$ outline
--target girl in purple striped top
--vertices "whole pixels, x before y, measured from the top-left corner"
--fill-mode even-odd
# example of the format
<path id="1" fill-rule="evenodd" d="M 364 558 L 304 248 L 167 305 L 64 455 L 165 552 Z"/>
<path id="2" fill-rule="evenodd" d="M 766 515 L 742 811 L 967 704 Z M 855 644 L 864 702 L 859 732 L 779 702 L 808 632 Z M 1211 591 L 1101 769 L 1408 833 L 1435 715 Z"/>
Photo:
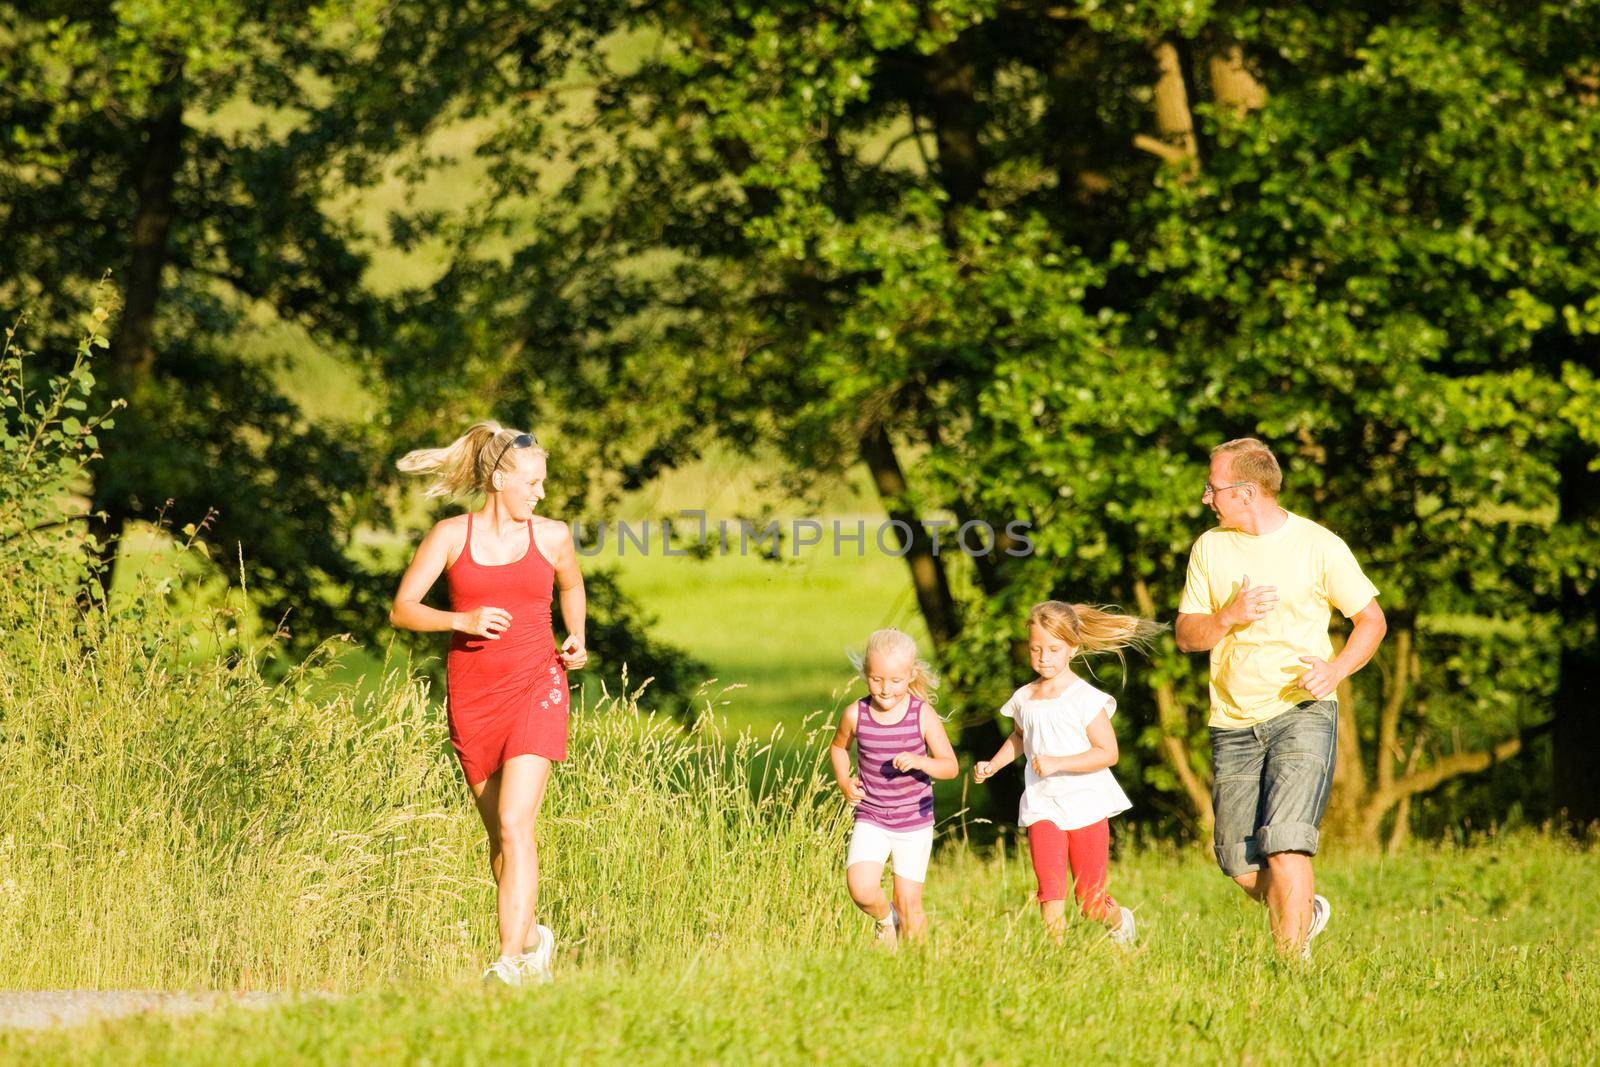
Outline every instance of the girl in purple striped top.
<path id="1" fill-rule="evenodd" d="M 858 664 L 871 695 L 844 710 L 829 752 L 838 786 L 855 812 L 855 823 L 846 863 L 846 882 L 854 903 L 877 922 L 879 940 L 892 944 L 900 937 L 919 938 L 926 926 L 921 897 L 933 841 L 933 778 L 953 779 L 960 769 L 941 720 L 930 704 L 935 683 L 926 663 L 917 658 L 914 640 L 897 628 L 874 631 Z M 893 860 L 893 904 L 883 895 L 882 876 L 885 860 Z M 850 775 L 851 740 L 856 744 L 858 774 Z"/>

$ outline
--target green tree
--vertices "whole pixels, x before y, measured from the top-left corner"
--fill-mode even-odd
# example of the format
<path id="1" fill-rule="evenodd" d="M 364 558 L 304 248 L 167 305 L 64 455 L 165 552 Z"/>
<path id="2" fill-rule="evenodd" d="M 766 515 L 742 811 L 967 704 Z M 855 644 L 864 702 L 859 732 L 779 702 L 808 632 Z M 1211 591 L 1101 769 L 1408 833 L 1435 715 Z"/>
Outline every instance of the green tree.
<path id="1" fill-rule="evenodd" d="M 337 158 L 339 115 L 325 107 L 326 88 L 361 47 L 365 3 L 195 4 L 181 0 L 129 0 L 122 3 L 4 4 L 0 125 L 7 148 L 0 180 L 0 306 L 27 307 L 52 330 L 108 269 L 122 297 L 100 386 L 132 406 L 100 443 L 106 457 L 94 470 L 89 509 L 95 542 L 112 558 L 127 522 L 164 516 L 173 525 L 198 524 L 215 508 L 214 538 L 231 557 L 240 545 L 250 584 L 270 618 L 349 623 L 365 609 L 366 573 L 349 550 L 353 526 L 374 504 L 360 423 L 319 424 L 308 419 L 287 399 L 265 366 L 240 354 L 235 334 L 255 308 L 305 327 L 324 346 L 339 352 L 371 343 L 380 315 L 360 284 L 364 265 L 349 228 L 325 209 L 327 170 Z M 233 129 L 214 118 L 226 106 L 258 117 Z"/>
<path id="2" fill-rule="evenodd" d="M 392 585 L 394 562 L 362 552 L 354 535 L 363 524 L 383 527 L 396 492 L 392 458 L 489 413 L 532 424 L 531 406 L 485 384 L 467 323 L 468 304 L 435 318 L 438 301 L 415 308 L 378 297 L 367 283 L 374 235 L 362 232 L 340 206 L 396 169 L 415 178 L 428 173 L 427 136 L 444 126 L 515 97 L 516 85 L 496 72 L 536 73 L 562 64 L 561 26 L 524 4 L 382 5 L 365 0 L 199 5 L 183 0 L 128 0 L 115 4 L 2 4 L 0 128 L 8 150 L 0 167 L 0 306 L 30 307 L 49 332 L 108 268 L 122 296 L 100 388 L 131 405 L 100 443 L 105 455 L 89 482 L 89 542 L 111 563 L 127 523 L 161 517 L 173 527 L 200 526 L 227 557 L 237 554 L 263 616 L 289 623 L 302 645 L 340 627 L 370 634 Z M 288 396 L 272 366 L 241 349 L 241 327 L 263 315 L 302 328 L 315 346 L 406 417 L 370 423 L 362 411 L 331 419 L 311 419 Z M 647 639 L 647 617 L 602 573 L 590 578 L 592 646 L 605 673 L 629 663 L 634 681 L 654 676 L 658 692 L 686 695 L 701 668 L 691 657 Z M 436 217 L 400 210 L 390 217 L 389 245 L 402 249 L 449 236 Z M 582 500 L 601 468 L 565 454 L 555 464 L 568 500 Z M 524 377 L 514 350 L 494 353 L 505 373 Z M 439 301 L 452 300 L 460 270 L 441 283 Z M 584 426 L 581 439 L 611 440 Z"/>
<path id="3" fill-rule="evenodd" d="M 222 521 L 248 524 L 269 599 L 357 607 L 348 532 L 381 482 L 357 430 L 308 424 L 244 361 L 218 350 L 246 299 L 267 304 L 368 363 L 382 389 L 384 450 L 425 441 L 485 410 L 537 428 L 551 450 L 558 513 L 591 514 L 718 438 L 788 456 L 797 494 L 862 462 L 891 516 L 908 524 L 907 575 L 961 703 L 964 748 L 994 744 L 992 710 L 1018 678 L 1017 626 L 1028 603 L 1044 596 L 1110 601 L 1170 616 L 1189 543 L 1210 521 L 1195 492 L 1208 444 L 1252 432 L 1278 444 L 1291 469 L 1288 501 L 1347 536 L 1377 575 L 1396 629 L 1378 664 L 1346 691 L 1337 819 L 1357 835 L 1402 834 L 1416 799 L 1498 760 L 1555 758 L 1556 796 L 1528 784 L 1524 800 L 1593 818 L 1595 727 L 1584 709 L 1600 653 L 1592 602 L 1596 531 L 1595 264 L 1596 6 L 1435 2 L 1409 8 L 1154 0 L 1045 7 L 985 0 L 753 5 L 476 2 L 441 10 L 351 2 L 183 21 L 179 6 L 149 2 L 17 20 L 4 125 L 20 154 L 6 165 L 0 249 L 11 298 L 51 299 L 118 262 L 127 306 L 112 340 L 116 374 L 144 424 L 121 418 L 95 496 L 114 526 L 133 500 L 191 499 L 204 478 L 240 487 Z M 354 235 L 325 208 L 329 175 L 359 186 L 427 131 L 461 117 L 480 124 L 484 195 L 450 213 L 396 213 L 391 236 L 447 248 L 444 273 L 381 304 L 360 288 Z M 1124 695 L 1142 798 L 1199 827 L 1208 821 L 1201 665 L 1171 651 L 1133 666 Z M 241 97 L 288 117 L 281 128 L 224 134 L 191 117 Z M 1006 537 L 976 560 L 953 554 L 956 527 L 1031 523 L 1031 554 Z M 953 522 L 936 540 L 921 520 Z"/>
<path id="4" fill-rule="evenodd" d="M 1595 532 L 1583 509 L 1594 434 L 1572 415 L 1591 378 L 1588 245 L 1594 108 L 1583 96 L 1595 9 L 1446 2 L 1398 14 L 1382 4 L 1311 16 L 1300 5 L 1143 3 L 1052 8 L 952 1 L 924 3 L 555 7 L 587 27 L 561 66 L 526 70 L 489 152 L 499 184 L 461 241 L 461 265 L 436 292 L 446 335 L 469 334 L 489 369 L 464 389 L 487 383 L 548 412 L 600 413 L 642 477 L 691 453 L 711 430 L 742 446 L 771 441 L 794 460 L 797 484 L 864 461 L 890 514 L 917 529 L 905 558 L 922 613 L 963 698 L 969 750 L 993 743 L 990 710 L 1018 677 L 1014 639 L 1026 603 L 1046 595 L 1112 601 L 1170 615 L 1188 546 L 1208 521 L 1195 489 L 1209 443 L 1250 432 L 1273 439 L 1291 461 L 1291 502 L 1344 533 L 1372 561 L 1402 634 L 1349 695 L 1344 811 L 1369 838 L 1406 799 L 1512 753 L 1581 687 L 1595 644 L 1585 615 Z M 1167 653 L 1128 689 L 1152 798 L 1199 825 L 1208 818 L 1199 666 Z M 1033 523 L 1035 553 L 960 560 L 922 531 L 920 518 Z M 487 262 L 472 250 L 485 234 L 529 233 L 509 256 Z M 544 373 L 534 391 L 512 371 L 532 351 Z M 625 38 L 649 44 L 627 64 L 601 43 Z M 550 103 L 582 86 L 583 107 Z"/>
<path id="5" fill-rule="evenodd" d="M 35 604 L 34 592 L 81 589 L 93 579 L 92 563 L 69 528 L 83 519 L 80 493 L 91 463 L 98 458 L 99 437 L 113 426 L 112 410 L 91 411 L 94 378 L 90 365 L 95 350 L 109 343 L 100 331 L 109 315 L 104 307 L 96 306 L 64 374 L 39 373 L 38 358 L 22 347 L 25 322 L 7 328 L 0 360 L 0 576 L 20 594 L 5 601 L 8 605 Z M 7 618 L 3 629 L 27 629 L 23 618 Z"/>
<path id="6" fill-rule="evenodd" d="M 1210 402 L 1222 422 L 1285 443 L 1305 486 L 1296 497 L 1371 553 L 1394 631 L 1380 664 L 1346 691 L 1341 751 L 1345 769 L 1335 811 L 1369 838 L 1395 808 L 1394 833 L 1403 835 L 1410 798 L 1522 752 L 1525 742 L 1554 727 L 1558 788 L 1552 808 L 1590 822 L 1600 791 L 1582 786 L 1597 747 L 1589 716 L 1572 713 L 1593 683 L 1592 590 L 1596 538 L 1593 434 L 1575 417 L 1593 384 L 1600 263 L 1592 249 L 1600 110 L 1581 88 L 1592 76 L 1597 14 L 1589 5 L 1535 10 L 1467 3 L 1374 21 L 1355 40 L 1331 31 L 1324 38 L 1346 56 L 1266 70 L 1272 101 L 1244 122 L 1213 110 L 1211 150 L 1199 181 L 1168 184 L 1157 198 L 1139 270 L 1160 280 L 1148 329 L 1217 394 Z"/>

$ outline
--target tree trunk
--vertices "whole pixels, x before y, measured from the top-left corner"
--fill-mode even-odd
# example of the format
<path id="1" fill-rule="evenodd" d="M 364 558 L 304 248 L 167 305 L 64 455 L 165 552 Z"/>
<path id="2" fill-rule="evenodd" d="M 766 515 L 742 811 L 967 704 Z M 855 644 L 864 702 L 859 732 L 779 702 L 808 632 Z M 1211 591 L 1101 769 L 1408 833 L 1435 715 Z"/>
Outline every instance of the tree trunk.
<path id="1" fill-rule="evenodd" d="M 958 222 L 960 210 L 978 199 L 984 187 L 986 169 L 981 139 L 982 118 L 976 97 L 977 78 L 967 42 L 959 36 L 930 55 L 922 68 L 928 115 L 934 132 L 938 163 L 937 177 L 946 196 L 943 213 L 944 236 L 947 246 L 954 247 L 959 243 Z M 930 29 L 939 30 L 944 19 L 936 12 L 930 10 L 926 18 Z"/>
<path id="2" fill-rule="evenodd" d="M 936 649 L 942 653 L 959 632 L 959 618 L 942 562 L 933 552 L 932 538 L 909 503 L 907 483 L 886 429 L 877 423 L 861 436 L 860 453 L 871 473 L 890 520 L 904 525 L 902 532 L 909 529 L 909 537 L 901 542 L 919 606 Z"/>
<path id="3" fill-rule="evenodd" d="M 1565 823 L 1580 833 L 1600 820 L 1600 637 L 1600 599 L 1593 588 L 1584 588 L 1570 575 L 1562 579 L 1559 605 L 1565 639 L 1560 659 L 1560 676 L 1554 703 L 1554 808 Z M 1594 456 L 1592 449 L 1570 446 L 1560 465 L 1560 523 L 1573 526 L 1593 523 L 1600 508 L 1600 473 L 1589 468 Z"/>
<path id="4" fill-rule="evenodd" d="M 938 160 L 937 177 L 947 196 L 942 216 L 946 246 L 954 247 L 958 242 L 957 217 L 959 209 L 977 200 L 983 187 L 985 170 L 980 136 L 981 120 L 975 94 L 976 76 L 967 42 L 960 35 L 930 54 L 921 71 L 929 118 L 933 129 Z M 932 539 L 905 504 L 906 483 L 886 431 L 880 424 L 863 437 L 861 449 L 891 519 L 907 522 L 912 526 L 911 550 L 906 557 L 923 614 L 936 647 L 943 650 L 959 631 L 959 620 L 942 563 L 932 551 Z M 943 27 L 943 15 L 930 9 L 925 17 L 928 28 L 937 31 Z"/>
<path id="5" fill-rule="evenodd" d="M 1164 760 L 1178 778 L 1195 818 L 1200 842 L 1207 843 L 1214 825 L 1214 812 L 1209 786 L 1203 774 L 1194 767 L 1189 744 L 1190 724 L 1187 715 L 1179 705 L 1171 682 L 1164 678 L 1150 685 L 1156 702 L 1161 733 L 1159 749 Z M 1133 587 L 1136 604 L 1141 614 L 1149 618 L 1157 617 L 1156 607 L 1146 582 L 1141 578 L 1135 580 Z"/>
<path id="6" fill-rule="evenodd" d="M 1338 713 L 1336 743 L 1335 772 L 1325 822 L 1326 831 L 1332 838 L 1352 838 L 1361 820 L 1361 807 L 1367 795 L 1367 784 L 1363 754 L 1361 750 L 1354 692 L 1349 680 L 1345 679 L 1338 687 Z"/>
<path id="7" fill-rule="evenodd" d="M 1266 90 L 1246 67 L 1242 49 L 1236 42 L 1228 42 L 1213 50 L 1208 58 L 1208 76 L 1213 99 L 1220 105 L 1239 116 L 1260 108 L 1266 103 Z"/>
<path id="8" fill-rule="evenodd" d="M 942 238 L 947 249 L 959 248 L 961 211 L 980 200 L 986 180 L 985 158 L 981 138 L 983 115 L 977 99 L 977 76 L 968 42 L 959 35 L 929 56 L 920 69 L 925 110 L 934 135 L 937 164 L 934 174 L 946 196 L 941 206 Z M 937 646 L 949 644 L 959 629 L 959 619 L 941 562 L 924 551 L 924 560 L 908 558 L 922 611 Z M 985 759 L 1003 740 L 999 726 L 987 709 L 966 707 L 956 744 L 957 752 Z M 1003 820 L 1013 819 L 1021 793 L 1020 777 L 1007 774 L 994 779 L 987 791 L 987 801 Z M 982 589 L 993 596 L 1002 581 L 994 560 L 974 560 Z M 930 9 L 925 16 L 929 29 L 942 29 L 943 15 Z M 885 492 L 885 482 L 871 458 L 867 460 L 886 502 L 893 498 Z M 880 449 L 893 461 L 886 434 Z M 903 482 L 895 466 L 888 482 Z M 937 444 L 937 428 L 929 428 L 929 438 Z"/>
<path id="9" fill-rule="evenodd" d="M 1400 801 L 1395 810 L 1394 819 L 1385 849 L 1386 854 L 1395 855 L 1401 850 L 1409 836 L 1409 823 L 1411 800 L 1411 796 L 1406 796 Z"/>
<path id="10" fill-rule="evenodd" d="M 945 653 L 960 631 L 960 618 L 941 559 L 933 551 L 933 539 L 909 503 L 907 483 L 886 429 L 878 423 L 862 435 L 859 452 L 868 467 L 889 519 L 903 524 L 910 531 L 909 542 L 901 541 L 919 607 L 937 653 Z M 992 714 L 963 716 L 955 746 L 958 752 L 985 759 L 1004 740 Z M 1007 822 L 1013 817 L 1021 793 L 1020 776 L 1002 775 L 992 781 L 986 795 L 988 804 Z"/>
<path id="11" fill-rule="evenodd" d="M 181 64 L 174 64 L 155 93 L 156 109 L 145 128 L 143 152 L 136 165 L 137 205 L 131 228 L 132 243 L 121 318 L 112 349 L 113 362 L 120 374 L 138 379 L 148 375 L 155 361 L 154 325 L 160 294 L 161 276 L 168 259 L 168 241 L 174 217 L 174 192 L 184 136 Z"/>
<path id="12" fill-rule="evenodd" d="M 1199 161 L 1193 120 L 1179 52 L 1175 44 L 1170 41 L 1162 41 L 1152 50 L 1159 71 L 1154 96 L 1157 138 L 1140 134 L 1133 139 L 1136 146 L 1157 156 L 1167 163 L 1182 166 L 1189 174 L 1197 170 Z"/>
<path id="13" fill-rule="evenodd" d="M 1394 667 L 1385 695 L 1379 726 L 1379 749 L 1376 769 L 1377 787 L 1381 790 L 1391 788 L 1395 779 L 1394 768 L 1402 757 L 1399 741 L 1399 720 L 1413 681 L 1420 676 L 1420 663 L 1415 648 L 1413 627 L 1409 626 L 1397 626 L 1394 631 L 1393 645 Z M 1404 771 L 1409 776 L 1414 770 L 1420 748 L 1414 748 Z M 1416 736 L 1421 737 L 1420 724 Z"/>
<path id="14" fill-rule="evenodd" d="M 1409 838 L 1409 822 L 1412 796 L 1408 794 L 1402 798 L 1396 808 L 1386 849 L 1387 853 L 1392 855 L 1398 852 Z M 1405 767 L 1405 775 L 1409 776 L 1414 773 L 1423 749 L 1423 739 L 1420 730 Z"/>
<path id="15" fill-rule="evenodd" d="M 172 59 L 152 98 L 152 114 L 144 124 L 143 149 L 134 162 L 132 177 L 136 192 L 135 212 L 130 227 L 131 247 L 123 294 L 123 308 L 111 343 L 109 386 L 115 395 L 132 399 L 150 378 L 156 364 L 155 329 L 161 294 L 162 275 L 169 258 L 169 239 L 175 215 L 174 194 L 185 134 L 182 61 Z M 109 484 L 97 478 L 92 497 L 90 530 L 104 589 L 109 591 L 120 537 L 133 512 L 124 487 L 113 477 Z M 124 441 L 115 427 L 102 437 L 106 465 L 115 467 Z"/>

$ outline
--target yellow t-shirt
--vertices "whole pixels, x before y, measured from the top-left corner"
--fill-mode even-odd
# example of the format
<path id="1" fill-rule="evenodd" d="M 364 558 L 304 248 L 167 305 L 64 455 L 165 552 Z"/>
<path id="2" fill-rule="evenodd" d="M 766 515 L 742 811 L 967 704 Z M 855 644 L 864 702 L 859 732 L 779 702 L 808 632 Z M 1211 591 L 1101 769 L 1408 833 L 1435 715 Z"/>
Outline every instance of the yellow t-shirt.
<path id="1" fill-rule="evenodd" d="M 1277 529 L 1259 536 L 1217 527 L 1202 534 L 1192 549 L 1178 612 L 1185 614 L 1213 614 L 1229 603 L 1247 576 L 1252 586 L 1276 586 L 1278 599 L 1275 609 L 1259 620 L 1232 629 L 1210 650 L 1211 726 L 1237 729 L 1260 723 L 1315 697 L 1297 685 L 1305 666 L 1300 656 L 1332 657 L 1329 627 L 1332 607 L 1351 618 L 1379 594 L 1341 538 L 1315 523 L 1287 511 L 1285 523 Z"/>

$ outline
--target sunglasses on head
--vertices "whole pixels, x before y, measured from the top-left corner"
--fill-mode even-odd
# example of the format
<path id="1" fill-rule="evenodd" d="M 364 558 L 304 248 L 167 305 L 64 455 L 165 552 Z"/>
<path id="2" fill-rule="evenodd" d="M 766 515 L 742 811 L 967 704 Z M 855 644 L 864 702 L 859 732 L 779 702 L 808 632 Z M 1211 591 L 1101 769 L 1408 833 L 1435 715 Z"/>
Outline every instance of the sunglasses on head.
<path id="1" fill-rule="evenodd" d="M 513 448 L 524 448 L 533 447 L 538 444 L 536 437 L 530 433 L 519 433 L 512 438 L 501 450 L 494 463 L 490 468 L 491 472 L 499 469 L 500 464 L 503 460 L 506 453 Z"/>

